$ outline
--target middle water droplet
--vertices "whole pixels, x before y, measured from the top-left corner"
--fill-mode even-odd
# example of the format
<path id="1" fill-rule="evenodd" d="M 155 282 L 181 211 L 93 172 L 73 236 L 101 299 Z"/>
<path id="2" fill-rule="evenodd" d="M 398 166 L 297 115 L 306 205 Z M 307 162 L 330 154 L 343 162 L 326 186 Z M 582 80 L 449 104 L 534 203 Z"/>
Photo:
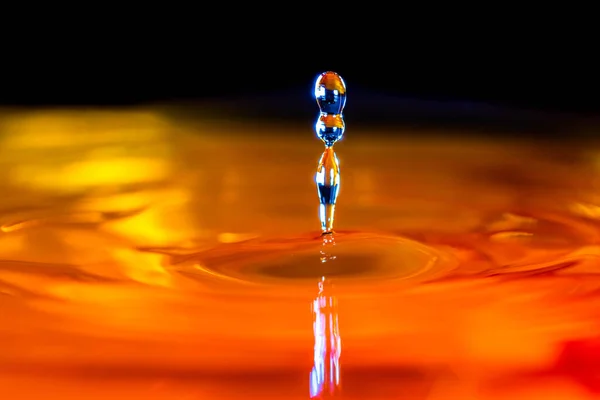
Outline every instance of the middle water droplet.
<path id="1" fill-rule="evenodd" d="M 345 130 L 345 124 L 341 114 L 321 114 L 316 124 L 315 130 L 318 137 L 324 142 L 327 147 L 333 146 L 336 142 L 342 138 Z"/>

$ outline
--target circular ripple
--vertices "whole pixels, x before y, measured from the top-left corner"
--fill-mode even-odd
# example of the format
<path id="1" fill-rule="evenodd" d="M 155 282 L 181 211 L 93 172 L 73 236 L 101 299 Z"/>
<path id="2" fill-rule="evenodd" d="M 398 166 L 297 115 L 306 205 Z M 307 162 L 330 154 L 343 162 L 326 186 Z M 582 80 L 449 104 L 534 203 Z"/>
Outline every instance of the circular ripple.
<path id="1" fill-rule="evenodd" d="M 394 285 L 421 282 L 441 277 L 455 269 L 458 264 L 452 255 L 440 250 L 402 237 L 356 232 L 342 232 L 324 236 L 256 241 L 252 241 L 222 246 L 189 256 L 180 261 L 178 270 L 187 275 L 205 281 L 217 279 L 223 282 L 243 283 L 255 285 L 282 285 L 289 284 L 299 286 L 308 285 L 312 288 L 317 280 L 323 277 L 334 278 L 337 286 L 359 282 L 363 285 L 369 282 L 376 284 L 394 283 Z"/>
<path id="2" fill-rule="evenodd" d="M 279 262 L 254 267 L 254 270 L 257 275 L 273 278 L 288 279 L 310 279 L 314 280 L 324 276 L 332 278 L 344 278 L 362 276 L 367 276 L 372 273 L 377 268 L 375 264 L 377 256 L 375 254 L 339 255 L 337 259 L 327 262 L 323 262 L 316 258 L 314 254 L 307 254 L 283 259 Z"/>

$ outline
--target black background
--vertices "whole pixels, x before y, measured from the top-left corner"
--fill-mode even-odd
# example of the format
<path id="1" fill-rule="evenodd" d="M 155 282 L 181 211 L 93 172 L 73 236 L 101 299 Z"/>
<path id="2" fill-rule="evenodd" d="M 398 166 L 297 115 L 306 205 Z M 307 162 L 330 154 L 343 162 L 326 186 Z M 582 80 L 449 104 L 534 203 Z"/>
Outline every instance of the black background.
<path id="1" fill-rule="evenodd" d="M 593 37 L 588 35 L 564 37 L 564 29 L 551 36 L 545 31 L 534 35 L 509 37 L 502 30 L 491 37 L 474 30 L 459 36 L 446 28 L 431 32 L 404 33 L 394 31 L 366 34 L 367 28 L 355 36 L 343 35 L 333 39 L 319 32 L 310 37 L 303 31 L 293 29 L 283 32 L 271 27 L 258 33 L 251 30 L 223 31 L 212 29 L 196 32 L 193 27 L 186 33 L 171 35 L 165 26 L 151 34 L 144 32 L 108 38 L 104 33 L 92 37 L 71 31 L 62 39 L 40 35 L 27 44 L 15 42 L 12 47 L 3 49 L 0 67 L 0 101 L 3 105 L 41 106 L 133 105 L 155 103 L 239 101 L 239 108 L 254 104 L 255 113 L 291 115 L 297 107 L 315 110 L 308 100 L 316 74 L 332 69 L 343 76 L 348 86 L 348 104 L 371 104 L 377 109 L 383 97 L 391 115 L 410 100 L 451 104 L 477 104 L 521 110 L 533 110 L 551 114 L 572 114 L 593 117 L 600 115 L 600 96 L 596 56 L 593 50 Z M 368 106 L 353 113 L 368 113 Z"/>
<path id="2" fill-rule="evenodd" d="M 39 69 L 31 71 L 21 69 L 23 60 L 11 65 L 4 65 L 5 72 L 0 80 L 3 89 L 0 93 L 0 101 L 5 105 L 119 105 L 229 98 L 258 96 L 292 91 L 309 92 L 318 73 L 332 69 L 344 77 L 350 93 L 355 89 L 390 96 L 428 100 L 477 102 L 551 111 L 596 114 L 600 112 L 600 94 L 598 90 L 598 74 L 590 63 L 582 59 L 571 65 L 555 64 L 561 55 L 542 55 L 525 59 L 521 56 L 508 54 L 495 57 L 481 57 L 454 55 L 450 58 L 417 58 L 413 55 L 363 58 L 359 55 L 341 60 L 302 60 L 303 52 L 294 57 L 289 55 L 251 54 L 236 60 L 232 55 L 214 54 L 207 50 L 196 57 L 175 57 L 167 53 L 106 54 L 96 58 L 89 54 L 73 55 L 42 63 Z M 33 63 L 43 61 L 29 59 Z"/>

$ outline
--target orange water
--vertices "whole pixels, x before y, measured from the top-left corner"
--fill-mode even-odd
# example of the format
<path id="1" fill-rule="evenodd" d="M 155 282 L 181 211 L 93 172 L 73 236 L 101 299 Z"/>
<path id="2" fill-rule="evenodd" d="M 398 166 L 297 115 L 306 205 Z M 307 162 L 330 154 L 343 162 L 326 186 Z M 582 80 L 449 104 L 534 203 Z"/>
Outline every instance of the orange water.
<path id="1" fill-rule="evenodd" d="M 599 288 L 600 149 L 591 145 L 568 147 L 474 139 L 423 138 L 407 130 L 393 140 L 374 131 L 356 130 L 335 147 L 343 174 L 333 237 L 319 237 L 318 202 L 313 177 L 322 146 L 306 127 L 253 125 L 178 119 L 157 111 L 4 113 L 0 125 L 0 225 L 0 398 L 5 399 L 258 399 L 308 399 L 312 368 L 335 355 L 340 380 L 326 378 L 320 396 L 368 399 L 591 399 L 600 397 L 600 303 Z M 316 352 L 315 300 L 321 297 L 337 305 L 322 312 L 340 323 L 322 328 L 326 339 L 339 338 L 342 348 Z M 324 278 L 332 285 L 319 295 L 318 284 Z M 291 132 L 283 141 L 281 128 Z"/>

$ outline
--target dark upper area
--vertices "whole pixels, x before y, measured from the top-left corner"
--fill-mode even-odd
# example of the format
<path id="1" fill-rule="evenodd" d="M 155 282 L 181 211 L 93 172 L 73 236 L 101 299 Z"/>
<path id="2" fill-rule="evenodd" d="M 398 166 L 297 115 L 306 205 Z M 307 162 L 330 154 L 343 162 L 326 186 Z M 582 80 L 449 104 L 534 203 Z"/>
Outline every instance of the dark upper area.
<path id="1" fill-rule="evenodd" d="M 560 46 L 550 37 L 523 44 L 521 40 L 490 42 L 474 35 L 467 41 L 443 40 L 445 35 L 432 36 L 436 40 L 425 43 L 418 38 L 388 37 L 386 41 L 366 37 L 360 40 L 344 39 L 345 46 L 316 44 L 310 41 L 286 39 L 269 34 L 265 36 L 240 35 L 230 40 L 201 37 L 183 40 L 138 37 L 133 41 L 73 41 L 66 45 L 41 41 L 35 46 L 23 47 L 14 51 L 3 50 L 0 65 L 0 104 L 7 106 L 43 106 L 132 105 L 154 103 L 198 102 L 233 105 L 239 112 L 265 117 L 274 116 L 303 117 L 316 110 L 310 99 L 314 79 L 320 71 L 333 70 L 344 76 L 348 89 L 348 118 L 382 119 L 439 109 L 450 116 L 468 113 L 473 110 L 496 113 L 498 108 L 554 114 L 600 115 L 600 100 L 595 57 L 586 47 L 567 42 Z"/>

